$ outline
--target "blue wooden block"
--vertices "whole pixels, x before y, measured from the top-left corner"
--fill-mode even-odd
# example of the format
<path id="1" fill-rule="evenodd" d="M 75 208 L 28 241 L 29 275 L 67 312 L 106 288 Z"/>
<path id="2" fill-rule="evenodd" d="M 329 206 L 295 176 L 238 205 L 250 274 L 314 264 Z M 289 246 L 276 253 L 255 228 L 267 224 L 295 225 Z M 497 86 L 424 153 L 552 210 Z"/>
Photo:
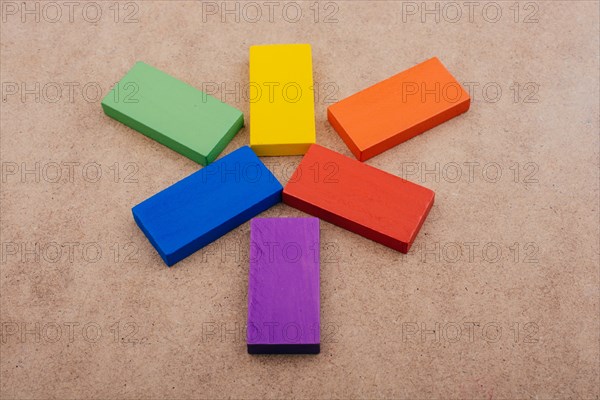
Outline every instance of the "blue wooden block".
<path id="1" fill-rule="evenodd" d="M 136 222 L 168 266 L 172 265 L 217 239 L 248 220 L 281 201 L 282 186 L 248 146 L 244 146 L 149 198 L 132 209 L 133 215 Z"/>

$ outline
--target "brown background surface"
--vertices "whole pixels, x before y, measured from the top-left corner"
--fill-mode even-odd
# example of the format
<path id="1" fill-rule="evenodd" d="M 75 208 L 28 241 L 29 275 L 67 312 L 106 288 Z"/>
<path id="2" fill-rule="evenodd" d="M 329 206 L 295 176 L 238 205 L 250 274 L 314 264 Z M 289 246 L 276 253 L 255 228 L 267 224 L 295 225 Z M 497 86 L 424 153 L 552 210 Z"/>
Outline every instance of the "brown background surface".
<path id="1" fill-rule="evenodd" d="M 462 17 L 455 22 L 456 10 L 437 2 L 441 15 L 422 14 L 422 2 L 298 2 L 302 15 L 296 23 L 296 6 L 276 2 L 270 22 L 268 6 L 259 1 L 262 17 L 244 3 L 227 3 L 233 15 L 198 2 L 137 1 L 128 3 L 96 2 L 102 14 L 95 23 L 95 9 L 75 6 L 71 23 L 68 6 L 58 1 L 63 16 L 56 23 L 56 7 L 28 1 L 29 10 L 39 6 L 40 18 L 23 12 L 21 2 L 3 2 L 1 32 L 1 239 L 1 398 L 326 398 L 599 398 L 599 295 L 598 132 L 599 6 L 597 1 L 533 2 L 479 2 L 470 18 L 468 6 L 459 1 Z M 215 95 L 249 114 L 245 95 L 250 44 L 305 42 L 313 45 L 318 143 L 350 156 L 350 152 L 326 121 L 327 102 L 340 99 L 430 57 L 438 56 L 459 81 L 471 83 L 473 102 L 469 112 L 372 159 L 369 164 L 424 185 L 436 191 L 436 202 L 410 254 L 403 255 L 322 221 L 322 353 L 317 356 L 251 356 L 246 353 L 244 330 L 246 316 L 249 228 L 247 223 L 168 270 L 131 218 L 131 206 L 198 169 L 198 165 L 103 115 L 99 99 L 139 59 L 202 89 L 208 83 L 225 84 Z M 284 183 L 300 157 L 263 158 Z M 302 216 L 299 212 L 281 203 L 262 216 Z M 243 129 L 222 154 L 248 143 L 248 129 Z"/>

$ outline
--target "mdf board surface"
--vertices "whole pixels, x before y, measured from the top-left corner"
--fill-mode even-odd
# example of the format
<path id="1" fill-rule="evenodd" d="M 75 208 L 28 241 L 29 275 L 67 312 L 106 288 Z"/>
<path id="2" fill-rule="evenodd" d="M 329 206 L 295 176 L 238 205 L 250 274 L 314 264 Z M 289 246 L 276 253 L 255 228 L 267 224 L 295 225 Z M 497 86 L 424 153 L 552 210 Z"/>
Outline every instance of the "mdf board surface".
<path id="1" fill-rule="evenodd" d="M 243 126 L 244 122 L 242 112 L 195 88 L 165 73 L 142 62 L 137 62 L 130 70 L 103 99 L 102 106 L 106 114 L 202 165 L 206 165 L 214 160 Z"/>
<path id="2" fill-rule="evenodd" d="M 389 1 L 296 2 L 303 10 L 296 24 L 294 2 L 257 1 L 263 14 L 255 23 L 253 2 L 138 1 L 137 23 L 122 23 L 133 12 L 127 2 L 95 1 L 102 9 L 101 20 L 92 24 L 96 6 L 74 0 L 74 23 L 69 22 L 69 0 L 24 2 L 1 1 L 0 80 L 33 90 L 35 82 L 60 84 L 64 92 L 58 102 L 36 102 L 35 95 L 20 90 L 0 102 L 0 168 L 18 164 L 14 175 L 5 174 L 0 181 L 0 243 L 9 248 L 0 249 L 0 320 L 6 330 L 0 344 L 0 399 L 121 399 L 125 398 L 342 399 L 596 399 L 600 394 L 600 258 L 599 228 L 600 58 L 598 1 L 535 1 L 537 14 L 526 1 L 457 1 L 463 16 L 455 23 L 453 2 L 439 2 L 437 15 L 426 14 L 437 2 Z M 248 82 L 248 46 L 275 41 L 312 44 L 315 83 L 321 88 L 315 110 L 319 144 L 355 159 L 334 129 L 327 129 L 324 83 L 336 82 L 338 100 L 435 55 L 460 82 L 473 82 L 471 110 L 366 162 L 435 191 L 435 204 L 407 256 L 321 220 L 321 352 L 319 356 L 261 357 L 247 355 L 246 338 L 249 222 L 183 261 L 189 268 L 166 268 L 130 217 L 134 205 L 197 170 L 201 166 L 105 116 L 98 102 L 85 101 L 80 92 L 86 82 L 99 82 L 103 95 L 139 59 L 202 89 L 201 82 L 226 82 L 226 90 Z M 271 169 L 286 183 L 302 157 L 262 159 L 264 163 L 284 163 Z M 65 166 L 60 183 L 52 183 L 54 168 L 48 162 L 80 163 L 71 182 Z M 101 164 L 104 173 L 97 183 L 88 182 L 81 168 L 92 161 Z M 91 240 L 102 247 L 101 260 L 91 264 L 81 257 Z M 284 205 L 277 205 L 259 216 L 304 216 Z M 248 127 L 236 134 L 224 152 L 248 145 Z M 249 126 L 247 104 L 230 93 L 222 100 L 242 110 Z M 132 183 L 123 182 L 126 162 L 139 166 Z M 44 247 L 55 258 L 53 242 L 62 247 L 60 260 L 44 261 Z M 485 101 L 483 86 L 495 97 L 495 84 L 503 90 L 497 103 Z M 124 262 L 128 242 L 137 249 L 133 262 Z M 63 10 L 60 22 L 51 23 L 56 3 Z M 71 103 L 67 82 L 80 82 Z M 462 166 L 462 176 L 457 183 L 452 168 L 455 162 Z M 203 22 L 204 4 L 218 9 Z M 119 184 L 107 168 L 119 163 Z M 499 163 L 503 174 L 496 183 L 493 163 Z M 40 182 L 29 172 L 40 161 Z M 39 242 L 40 262 L 28 253 Z M 502 10 L 498 23 L 488 21 L 498 7 Z M 495 244 L 501 245 L 501 259 L 494 263 Z M 421 172 L 434 170 L 439 161 L 441 170 L 422 178 Z M 456 243 L 461 244 L 462 258 L 455 260 Z M 525 85 L 528 81 L 540 85 L 537 93 Z M 205 337 L 206 325 L 214 328 L 214 335 Z M 70 259 L 69 243 L 79 243 Z M 419 164 L 412 175 L 406 163 Z M 24 10 L 36 9 L 41 20 Z M 237 4 L 237 15 L 225 14 Z M 401 14 L 415 6 L 414 15 Z"/>
<path id="3" fill-rule="evenodd" d="M 134 207 L 132 211 L 136 222 L 163 259 L 166 264 L 170 266 L 210 243 L 261 212 L 281 201 L 282 186 L 248 146 L 244 146 L 206 167 L 196 172 L 158 193 Z"/>
<path id="4" fill-rule="evenodd" d="M 470 96 L 437 58 L 432 58 L 331 105 L 328 109 L 328 120 L 358 160 L 364 161 L 452 118 L 467 111 L 470 106 Z"/>
<path id="5" fill-rule="evenodd" d="M 250 256 L 248 295 L 247 348 L 250 354 L 314 354 L 320 352 L 320 243 L 319 220 L 315 218 L 256 218 L 251 221 Z"/>
<path id="6" fill-rule="evenodd" d="M 305 153 L 309 146 L 316 141 L 311 45 L 305 44 L 274 44 L 251 46 L 249 51 L 250 107 L 250 146 L 260 156 L 300 155 Z"/>
<path id="7" fill-rule="evenodd" d="M 434 192 L 428 189 L 315 144 L 311 146 L 285 187 L 283 193 L 283 200 L 286 204 L 335 224 L 404 253 L 408 252 L 434 201 Z"/>

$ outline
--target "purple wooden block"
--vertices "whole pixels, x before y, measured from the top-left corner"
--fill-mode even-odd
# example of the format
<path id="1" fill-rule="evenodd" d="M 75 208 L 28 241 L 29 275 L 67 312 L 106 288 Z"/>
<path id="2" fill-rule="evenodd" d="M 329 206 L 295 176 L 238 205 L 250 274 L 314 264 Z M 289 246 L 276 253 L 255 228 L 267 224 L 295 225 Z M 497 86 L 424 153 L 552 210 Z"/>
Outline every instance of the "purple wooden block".
<path id="1" fill-rule="evenodd" d="M 319 218 L 253 218 L 251 223 L 250 264 L 249 272 L 247 345 L 249 354 L 317 354 L 320 350 L 320 252 Z"/>

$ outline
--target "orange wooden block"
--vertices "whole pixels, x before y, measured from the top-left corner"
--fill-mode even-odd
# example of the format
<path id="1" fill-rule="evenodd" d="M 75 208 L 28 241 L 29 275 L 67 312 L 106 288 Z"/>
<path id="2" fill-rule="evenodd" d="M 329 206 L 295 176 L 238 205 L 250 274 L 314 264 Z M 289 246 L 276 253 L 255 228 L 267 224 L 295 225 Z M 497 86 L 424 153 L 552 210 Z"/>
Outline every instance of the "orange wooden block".
<path id="1" fill-rule="evenodd" d="M 391 77 L 332 105 L 328 109 L 328 120 L 358 159 L 364 161 L 452 118 L 467 111 L 470 105 L 470 96 L 437 58 L 433 58 Z"/>
<path id="2" fill-rule="evenodd" d="M 283 200 L 286 204 L 404 253 L 408 252 L 434 201 L 434 192 L 428 189 L 315 144 L 313 143 L 283 190 Z"/>

